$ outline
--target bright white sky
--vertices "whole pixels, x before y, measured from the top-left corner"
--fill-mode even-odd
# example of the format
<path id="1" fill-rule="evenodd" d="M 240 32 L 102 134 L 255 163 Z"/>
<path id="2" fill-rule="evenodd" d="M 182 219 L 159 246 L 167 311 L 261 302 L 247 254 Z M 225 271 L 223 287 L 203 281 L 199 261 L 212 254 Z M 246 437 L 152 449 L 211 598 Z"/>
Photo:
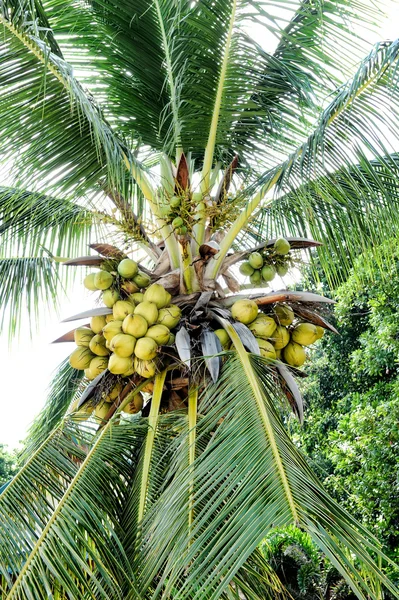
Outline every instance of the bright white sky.
<path id="1" fill-rule="evenodd" d="M 10 350 L 6 336 L 0 338 L 1 387 L 2 391 L 0 425 L 0 443 L 8 444 L 10 448 L 16 447 L 19 441 L 23 439 L 31 422 L 43 406 L 47 395 L 46 391 L 53 372 L 59 364 L 73 349 L 73 344 L 60 344 L 50 345 L 51 341 L 73 328 L 74 324 L 61 324 L 59 320 L 93 307 L 93 300 L 90 292 L 85 291 L 81 283 L 86 272 L 81 268 L 81 275 L 70 295 L 61 302 L 60 319 L 54 312 L 46 314 L 46 319 L 42 319 L 40 334 L 36 334 L 31 342 L 25 335 L 13 342 Z M 369 40 L 371 44 L 379 40 L 394 39 L 399 36 L 399 3 L 390 9 L 390 17 L 382 28 L 378 37 Z M 281 281 L 276 281 L 276 290 L 280 287 Z"/>

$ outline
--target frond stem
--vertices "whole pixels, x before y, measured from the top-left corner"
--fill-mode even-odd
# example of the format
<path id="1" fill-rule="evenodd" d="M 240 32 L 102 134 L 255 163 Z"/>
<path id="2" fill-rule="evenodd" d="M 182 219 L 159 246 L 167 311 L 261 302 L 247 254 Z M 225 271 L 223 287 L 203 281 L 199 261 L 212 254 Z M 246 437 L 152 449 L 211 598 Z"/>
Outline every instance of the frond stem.
<path id="1" fill-rule="evenodd" d="M 194 510 L 193 506 L 194 502 L 194 474 L 193 465 L 195 460 L 196 438 L 197 411 L 198 397 L 198 388 L 190 388 L 188 398 L 188 417 L 189 439 L 189 468 L 192 472 L 192 476 L 189 487 L 189 516 L 188 521 L 189 531 L 189 535 L 191 535 L 191 530 L 194 517 Z"/>

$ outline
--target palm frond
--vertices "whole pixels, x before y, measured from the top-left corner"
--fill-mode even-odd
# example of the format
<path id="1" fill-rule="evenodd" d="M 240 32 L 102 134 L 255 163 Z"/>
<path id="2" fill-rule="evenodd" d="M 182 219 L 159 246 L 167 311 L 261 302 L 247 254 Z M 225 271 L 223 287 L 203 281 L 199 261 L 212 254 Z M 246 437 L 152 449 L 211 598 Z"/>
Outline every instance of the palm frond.
<path id="1" fill-rule="evenodd" d="M 51 434 L 64 418 L 67 410 L 70 404 L 78 393 L 79 388 L 83 378 L 83 371 L 78 371 L 70 366 L 68 358 L 63 360 L 55 372 L 52 380 L 49 386 L 47 398 L 45 405 L 30 427 L 26 439 L 25 447 L 21 456 L 21 459 L 24 463 Z"/>
<path id="2" fill-rule="evenodd" d="M 82 438 L 82 428 L 77 431 L 67 422 L 42 446 L 0 497 L 1 527 L 7 527 L 8 543 L 2 546 L 1 570 L 7 584 L 7 599 L 31 597 L 36 589 L 57 589 L 60 598 L 71 596 L 78 598 L 91 597 L 122 598 L 121 585 L 129 580 L 130 589 L 134 589 L 134 577 L 120 542 L 121 533 L 119 515 L 125 504 L 129 491 L 135 458 L 146 429 L 145 425 L 123 421 L 116 424 L 109 422 L 94 440 Z"/>
<path id="3" fill-rule="evenodd" d="M 142 526 L 142 545 L 138 551 L 144 566 L 139 585 L 146 589 L 156 574 L 163 573 L 151 598 L 164 597 L 173 589 L 175 598 L 218 598 L 270 528 L 295 522 L 305 529 L 335 564 L 359 598 L 376 598 L 363 577 L 363 571 L 347 559 L 345 547 L 355 554 L 366 570 L 378 577 L 396 598 L 399 592 L 380 571 L 374 559 L 378 556 L 384 558 L 376 539 L 329 498 L 309 469 L 305 460 L 288 436 L 276 408 L 276 384 L 271 372 L 260 357 L 250 357 L 238 348 L 238 356 L 229 358 L 219 382 L 208 390 L 200 405 L 205 416 L 198 423 L 198 437 L 211 435 L 205 448 L 194 464 L 194 520 L 190 533 L 185 525 L 190 505 L 186 491 L 193 471 L 187 468 L 176 476 L 147 514 Z M 162 516 L 166 511 L 169 517 L 166 523 Z"/>

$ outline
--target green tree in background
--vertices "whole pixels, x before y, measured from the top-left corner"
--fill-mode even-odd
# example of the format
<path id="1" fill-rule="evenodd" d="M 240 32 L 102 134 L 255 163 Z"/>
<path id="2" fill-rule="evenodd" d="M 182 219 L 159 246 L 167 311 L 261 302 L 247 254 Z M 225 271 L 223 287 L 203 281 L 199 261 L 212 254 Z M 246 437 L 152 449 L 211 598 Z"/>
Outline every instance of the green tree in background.
<path id="1" fill-rule="evenodd" d="M 14 454 L 8 451 L 6 446 L 0 443 L 0 488 L 6 483 L 10 480 L 14 473 L 16 468 L 16 458 Z"/>

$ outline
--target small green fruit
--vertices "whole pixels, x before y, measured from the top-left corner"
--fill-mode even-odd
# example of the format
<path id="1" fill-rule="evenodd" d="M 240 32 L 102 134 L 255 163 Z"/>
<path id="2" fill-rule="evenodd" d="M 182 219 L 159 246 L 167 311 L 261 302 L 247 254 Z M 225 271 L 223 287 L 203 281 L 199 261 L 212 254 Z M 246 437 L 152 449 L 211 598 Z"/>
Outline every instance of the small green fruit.
<path id="1" fill-rule="evenodd" d="M 164 345 L 168 344 L 169 339 L 170 335 L 170 331 L 165 325 L 157 324 L 150 327 L 146 333 L 146 337 L 152 338 L 158 345 Z"/>
<path id="2" fill-rule="evenodd" d="M 83 370 L 88 368 L 92 359 L 94 358 L 94 353 L 93 355 L 89 348 L 83 347 L 77 347 L 71 354 L 69 358 L 69 362 L 71 366 L 75 369 L 79 370 Z"/>
<path id="3" fill-rule="evenodd" d="M 250 276 L 254 273 L 254 269 L 248 261 L 241 263 L 240 267 L 239 268 L 240 273 L 245 276 Z"/>
<path id="4" fill-rule="evenodd" d="M 105 306 L 109 308 L 112 308 L 119 298 L 119 293 L 115 290 L 108 289 L 103 292 L 103 294 L 102 299 Z"/>
<path id="5" fill-rule="evenodd" d="M 290 245 L 288 241 L 284 238 L 279 238 L 275 241 L 274 245 L 274 249 L 277 254 L 284 255 L 288 254 L 290 250 Z"/>
<path id="6" fill-rule="evenodd" d="M 169 339 L 166 345 L 171 346 L 175 343 L 175 336 L 172 332 L 171 334 L 170 332 Z"/>
<path id="7" fill-rule="evenodd" d="M 144 301 L 138 304 L 134 310 L 134 314 L 142 315 L 147 321 L 148 325 L 152 325 L 156 323 L 158 318 L 158 307 L 152 302 Z"/>
<path id="8" fill-rule="evenodd" d="M 135 356 L 141 360 L 147 361 L 152 360 L 156 356 L 158 348 L 158 344 L 156 343 L 154 339 L 148 337 L 144 337 L 139 339 L 138 338 L 134 351 Z"/>
<path id="9" fill-rule="evenodd" d="M 96 316 L 91 318 L 90 325 L 91 330 L 96 334 L 100 333 L 107 323 L 106 321 L 106 317 L 102 315 L 98 316 Z"/>
<path id="10" fill-rule="evenodd" d="M 295 316 L 293 310 L 289 306 L 282 304 L 277 304 L 274 309 L 275 319 L 279 325 L 287 326 L 291 325 L 294 320 Z"/>
<path id="11" fill-rule="evenodd" d="M 263 263 L 264 263 L 262 255 L 258 252 L 254 252 L 249 255 L 248 260 L 249 264 L 255 269 L 260 269 L 263 267 Z"/>
<path id="12" fill-rule="evenodd" d="M 252 300 L 248 299 L 241 299 L 243 300 L 238 300 L 232 305 L 231 312 L 234 319 L 244 324 L 248 324 L 254 321 L 258 313 L 258 307 L 256 303 Z"/>
<path id="13" fill-rule="evenodd" d="M 172 223 L 172 227 L 175 229 L 183 226 L 184 224 L 184 222 L 182 218 L 181 217 L 177 217 L 173 219 Z"/>
<path id="14" fill-rule="evenodd" d="M 110 343 L 111 350 L 120 357 L 125 358 L 133 355 L 134 350 L 136 343 L 136 338 L 130 335 L 121 333 L 113 337 Z"/>
<path id="15" fill-rule="evenodd" d="M 146 274 L 141 271 L 137 272 L 139 273 L 133 278 L 134 283 L 139 287 L 137 288 L 141 289 L 146 288 L 150 283 L 151 282 L 151 278 Z"/>
<path id="16" fill-rule="evenodd" d="M 89 346 L 91 351 L 97 356 L 104 357 L 104 356 L 108 356 L 110 352 L 109 351 L 106 347 L 106 340 L 104 336 L 99 334 L 97 334 L 91 339 L 90 344 Z"/>
<path id="17" fill-rule="evenodd" d="M 158 323 L 164 325 L 170 329 L 172 329 L 177 326 L 180 320 L 181 316 L 181 309 L 176 305 L 172 304 L 166 308 L 160 309 L 158 315 Z"/>
<path id="18" fill-rule="evenodd" d="M 287 264 L 280 264 L 282 265 L 277 265 L 276 268 L 277 274 L 281 277 L 283 277 L 288 273 L 289 269 L 289 265 Z"/>
<path id="19" fill-rule="evenodd" d="M 270 339 L 271 339 L 275 349 L 281 349 L 283 348 L 289 343 L 290 339 L 290 334 L 286 327 L 280 325 L 278 326 L 277 326 L 275 331 Z"/>
<path id="20" fill-rule="evenodd" d="M 253 274 L 250 277 L 250 281 L 252 285 L 256 286 L 260 284 L 262 279 L 261 272 L 260 270 L 255 270 Z"/>
<path id="21" fill-rule="evenodd" d="M 283 353 L 284 360 L 290 365 L 294 367 L 299 367 L 303 365 L 306 359 L 306 354 L 304 348 L 299 344 L 292 341 L 284 348 Z"/>
<path id="22" fill-rule="evenodd" d="M 262 278 L 265 282 L 269 282 L 273 280 L 276 274 L 276 270 L 274 266 L 272 265 L 265 265 L 262 269 L 261 273 L 262 277 Z"/>
<path id="23" fill-rule="evenodd" d="M 86 327 L 80 327 L 82 328 L 77 328 L 74 332 L 74 339 L 77 346 L 85 347 L 89 347 L 90 341 L 92 338 L 94 334 L 94 332 L 90 329 Z"/>
<path id="24" fill-rule="evenodd" d="M 112 274 L 106 271 L 99 271 L 99 272 L 95 274 L 94 281 L 94 283 L 97 289 L 101 290 L 105 290 L 112 286 L 113 281 L 113 277 Z"/>
<path id="25" fill-rule="evenodd" d="M 317 331 L 316 326 L 310 323 L 300 323 L 293 329 L 292 334 L 292 340 L 303 346 L 308 346 L 314 343 L 318 339 L 317 335 L 318 335 Z"/>
<path id="26" fill-rule="evenodd" d="M 133 278 L 137 275 L 139 270 L 138 265 L 134 260 L 127 258 L 121 261 L 118 266 L 118 272 L 123 278 L 128 279 Z"/>
<path id="27" fill-rule="evenodd" d="M 85 288 L 91 291 L 95 291 L 98 289 L 97 288 L 94 282 L 95 277 L 96 273 L 91 273 L 84 278 L 83 284 Z"/>
<path id="28" fill-rule="evenodd" d="M 148 324 L 145 318 L 138 314 L 132 314 L 125 317 L 123 321 L 122 328 L 125 333 L 130 335 L 136 338 L 140 338 L 146 335 L 148 328 Z"/>
<path id="29" fill-rule="evenodd" d="M 170 201 L 170 207 L 173 209 L 178 208 L 181 204 L 181 199 L 178 197 L 177 196 L 173 196 Z"/>
<path id="30" fill-rule="evenodd" d="M 123 321 L 125 317 L 129 314 L 133 314 L 135 307 L 131 302 L 126 301 L 122 301 L 120 300 L 115 303 L 113 307 L 113 315 L 115 319 Z"/>
<path id="31" fill-rule="evenodd" d="M 185 235 L 187 233 L 188 229 L 185 225 L 182 226 L 176 229 L 176 233 L 179 235 Z"/>

